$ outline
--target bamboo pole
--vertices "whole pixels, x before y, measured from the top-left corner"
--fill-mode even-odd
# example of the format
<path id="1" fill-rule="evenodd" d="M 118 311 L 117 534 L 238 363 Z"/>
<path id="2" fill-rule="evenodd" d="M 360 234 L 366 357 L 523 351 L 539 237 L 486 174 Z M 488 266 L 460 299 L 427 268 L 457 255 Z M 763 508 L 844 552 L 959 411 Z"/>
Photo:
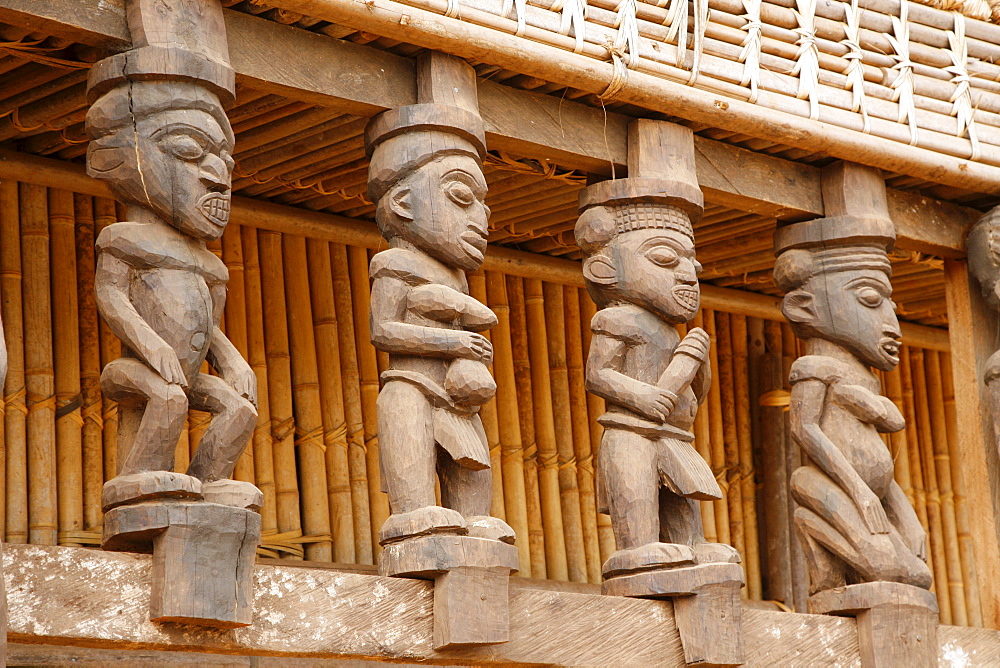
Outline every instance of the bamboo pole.
<path id="1" fill-rule="evenodd" d="M 579 491 L 584 545 L 589 583 L 601 583 L 601 561 L 598 535 L 595 490 L 595 475 L 593 462 L 586 388 L 579 292 L 578 288 L 563 286 L 565 313 L 565 329 L 569 391 L 572 425 L 572 443 L 577 464 L 577 480 Z"/>
<path id="2" fill-rule="evenodd" d="M 983 627 L 983 621 L 976 570 L 973 542 L 968 515 L 966 489 L 961 466 L 951 466 L 957 530 L 963 578 L 965 586 L 968 622 L 970 626 Z M 942 354 L 940 358 L 943 387 L 943 401 L 949 438 L 948 443 L 950 457 L 957 462 L 958 452 L 958 431 L 954 389 L 950 354 Z"/>
<path id="3" fill-rule="evenodd" d="M 102 396 L 102 421 L 103 425 L 102 436 L 103 445 L 104 481 L 110 480 L 115 477 L 118 471 L 118 407 L 115 401 Z M 121 355 L 121 342 L 112 332 L 102 318 L 98 318 L 98 332 L 100 340 L 100 363 L 102 368 Z M 94 198 L 95 237 L 107 226 L 113 224 L 118 220 L 115 201 L 104 198 Z M 94 250 L 92 245 L 90 251 L 94 256 Z"/>
<path id="4" fill-rule="evenodd" d="M 710 467 L 712 468 L 710 410 L 708 396 L 700 407 L 696 415 L 693 430 L 695 436 L 694 445 L 696 449 Z M 705 538 L 710 542 L 719 542 L 715 513 L 715 501 L 701 501 L 699 504 Z M 705 322 L 703 311 L 699 311 L 689 323 L 690 327 L 701 327 L 705 330 Z M 716 383 L 718 379 L 712 378 L 712 385 Z"/>
<path id="5" fill-rule="evenodd" d="M 301 536 L 300 497 L 297 478 L 294 438 L 295 429 L 292 400 L 292 385 L 289 340 L 286 318 L 287 308 L 280 233 L 258 231 L 258 238 L 263 310 L 264 337 L 269 385 L 270 431 L 273 438 L 272 447 L 278 533 Z M 282 557 L 297 559 L 302 557 L 288 552 Z"/>
<path id="6" fill-rule="evenodd" d="M 27 411 L 29 542 L 44 545 L 57 545 L 57 506 L 55 420 L 55 406 L 50 295 L 49 236 L 47 209 L 47 190 L 39 186 L 20 184 L 21 238 L 24 272 L 23 295 L 26 405 Z"/>
<path id="7" fill-rule="evenodd" d="M 100 383 L 101 366 L 100 353 L 99 318 L 94 290 L 95 266 L 94 241 L 95 224 L 93 202 L 89 196 L 76 195 L 74 199 L 75 233 L 75 254 L 77 270 L 80 367 L 82 433 L 84 530 L 95 532 L 102 526 L 101 495 L 104 478 L 102 399 Z"/>
<path id="8" fill-rule="evenodd" d="M 261 511 L 262 521 L 261 526 L 263 539 L 266 543 L 269 537 L 278 533 L 277 508 L 269 396 L 270 391 L 265 342 L 264 312 L 262 298 L 260 257 L 257 230 L 241 226 L 240 233 L 243 253 L 248 352 L 247 359 L 257 378 L 258 386 L 258 421 L 252 437 L 252 442 L 255 484 L 263 493 L 264 501 Z"/>
<path id="9" fill-rule="evenodd" d="M 517 402 L 523 447 L 526 497 L 526 508 L 531 565 L 533 577 L 548 578 L 546 537 L 542 515 L 537 456 L 537 443 L 534 422 L 533 391 L 531 373 L 523 280 L 507 275 L 506 280 L 510 311 L 510 323 L 512 335 L 512 356 L 516 381 Z"/>
<path id="10" fill-rule="evenodd" d="M 494 351 L 493 370 L 497 384 L 496 404 L 498 434 L 500 446 L 500 467 L 502 471 L 504 502 L 506 520 L 516 533 L 519 561 L 519 576 L 532 577 L 532 570 L 525 484 L 524 458 L 518 412 L 516 384 L 512 348 L 510 310 L 504 276 L 495 272 L 486 272 L 487 303 L 497 316 L 498 323 L 490 333 Z"/>
<path id="11" fill-rule="evenodd" d="M 535 432 L 539 464 L 539 481 L 542 517 L 545 534 L 546 562 L 549 579 L 568 580 L 571 574 L 560 498 L 561 492 L 558 467 L 559 459 L 553 417 L 552 397 L 548 357 L 547 332 L 542 281 L 537 279 L 528 279 L 524 284 L 524 298 L 530 370 L 531 374 Z M 577 577 L 583 577 L 583 568 L 573 569 L 572 574 Z"/>
<path id="12" fill-rule="evenodd" d="M 28 485 L 25 390 L 25 372 L 22 300 L 22 264 L 21 259 L 19 186 L 16 181 L 2 180 L 0 184 L 0 236 L 5 242 L 0 245 L 0 301 L 5 341 L 8 355 L 8 370 L 4 386 L 5 489 L 6 543 L 24 543 L 28 541 Z"/>
<path id="13" fill-rule="evenodd" d="M 720 417 L 724 436 L 723 444 L 725 456 L 726 498 L 729 516 L 730 534 L 730 544 L 739 551 L 745 565 L 749 560 L 746 547 L 745 534 L 747 530 L 743 515 L 742 489 L 740 479 L 740 451 L 737 427 L 732 331 L 729 314 L 715 311 L 719 374 L 716 381 L 720 389 L 721 407 Z M 745 597 L 748 592 L 746 587 L 741 592 Z"/>
<path id="14" fill-rule="evenodd" d="M 750 410 L 750 398 L 747 320 L 743 315 L 730 315 L 734 383 L 733 390 L 735 397 L 737 442 L 738 448 L 738 472 L 741 489 L 742 515 L 745 526 L 744 535 L 746 554 L 747 592 L 748 598 L 759 601 L 762 597 L 761 572 L 757 521 L 755 472 L 753 458 L 753 432 Z"/>
<path id="15" fill-rule="evenodd" d="M 491 515 L 502 519 L 506 519 L 506 507 L 503 492 L 504 481 L 501 460 L 501 452 L 496 395 L 480 407 L 480 415 L 487 441 L 491 464 Z M 470 295 L 485 305 L 487 302 L 486 278 L 484 271 L 480 270 L 467 275 Z M 481 333 L 492 343 L 493 332 L 488 330 Z M 495 374 L 495 367 L 491 364 L 490 369 L 491 374 Z"/>
<path id="16" fill-rule="evenodd" d="M 542 286 L 545 321 L 552 419 L 556 448 L 558 455 L 558 475 L 561 507 L 570 581 L 588 582 L 588 566 L 586 557 L 576 461 L 574 448 L 566 347 L 565 303 L 562 286 L 544 281 Z"/>
<path id="17" fill-rule="evenodd" d="M 224 231 L 222 239 L 222 258 L 229 272 L 225 310 L 225 334 L 244 359 L 249 359 L 246 307 L 246 294 L 242 243 L 240 226 L 231 224 Z M 253 449 L 249 444 L 238 460 L 234 472 L 233 479 L 255 483 L 254 472 Z M 265 389 L 258 387 L 258 394 Z"/>
<path id="18" fill-rule="evenodd" d="M 724 426 L 723 426 L 720 370 L 722 366 L 720 359 L 720 351 L 722 346 L 717 337 L 717 320 L 715 311 L 703 309 L 704 328 L 711 340 L 710 356 L 711 374 L 713 379 L 707 400 L 702 409 L 706 411 L 709 419 L 711 463 L 712 470 L 723 492 L 723 498 L 713 502 L 716 530 L 718 542 L 732 545 L 729 504 L 729 487 L 727 473 Z"/>
<path id="19" fill-rule="evenodd" d="M 949 449 L 949 437 L 945 412 L 944 396 L 939 355 L 936 351 L 926 351 L 924 360 L 927 396 L 930 412 L 931 442 L 927 444 L 934 461 L 938 489 L 941 499 L 942 540 L 946 562 L 947 584 L 950 602 L 952 624 L 959 626 L 968 626 L 968 621 L 956 518 Z"/>
<path id="20" fill-rule="evenodd" d="M 282 235 L 282 258 L 285 277 L 285 296 L 288 307 L 288 328 L 291 358 L 292 391 L 295 421 L 295 446 L 298 456 L 298 465 L 303 472 L 300 482 L 301 508 L 304 537 L 309 539 L 304 550 L 306 559 L 316 561 L 332 561 L 333 557 L 330 516 L 325 469 L 325 449 L 319 389 L 319 383 L 313 326 L 305 238 L 300 236 Z"/>
<path id="21" fill-rule="evenodd" d="M 906 433 L 905 429 L 888 435 L 888 444 L 894 463 L 894 478 L 912 505 L 914 504 L 914 492 L 909 467 L 909 457 L 907 453 L 907 444 Z M 885 394 L 895 405 L 903 416 L 905 408 L 903 398 L 902 381 L 902 375 L 898 367 L 891 372 L 882 374 Z"/>
<path id="22" fill-rule="evenodd" d="M 376 403 L 380 388 L 376 351 L 370 340 L 369 323 L 370 317 L 369 312 L 370 294 L 368 270 L 369 260 L 366 249 L 355 246 L 347 246 L 352 296 L 353 315 L 357 353 L 364 442 L 368 474 L 367 478 L 371 527 L 380 527 L 390 517 L 388 495 L 382 491 L 378 450 L 378 425 Z M 376 540 L 373 546 L 376 557 L 381 549 Z"/>
<path id="23" fill-rule="evenodd" d="M 591 461 L 596 462 L 603 434 L 603 428 L 597 420 L 606 411 L 604 399 L 592 393 L 586 392 L 586 401 L 590 436 L 589 441 L 591 448 Z M 593 335 L 590 324 L 597 311 L 596 305 L 586 290 L 578 290 L 578 296 L 582 345 L 585 367 Z M 596 521 L 598 537 L 600 560 L 602 565 L 616 551 L 616 543 L 609 514 L 597 513 Z"/>
<path id="24" fill-rule="evenodd" d="M 366 455 L 363 434 L 364 430 L 360 389 L 360 380 L 358 364 L 347 249 L 343 244 L 330 244 L 336 314 L 338 325 L 339 349 L 341 357 L 341 372 L 348 441 L 348 455 L 354 528 L 356 562 L 373 564 L 374 547 L 378 529 L 371 524 Z"/>
<path id="25" fill-rule="evenodd" d="M 352 513 L 351 488 L 345 418 L 337 319 L 333 290 L 334 286 L 329 243 L 310 239 L 307 244 L 313 323 L 326 452 L 327 492 L 333 541 L 334 560 L 338 563 L 351 563 L 355 561 L 355 540 Z"/>
<path id="26" fill-rule="evenodd" d="M 762 458 L 761 464 L 764 487 L 764 521 L 766 553 L 761 555 L 766 563 L 767 581 L 767 598 L 778 600 L 790 607 L 795 604 L 791 578 L 791 500 L 785 448 L 789 447 L 784 438 L 784 408 L 775 402 L 767 401 L 760 408 L 759 446 Z M 781 327 L 778 323 L 767 323 L 765 338 L 766 352 L 761 362 L 760 385 L 760 396 L 773 398 L 783 390 Z"/>
<path id="27" fill-rule="evenodd" d="M 79 533 L 84 529 L 83 469 L 81 400 L 79 334 L 74 203 L 72 193 L 64 190 L 50 190 L 48 211 L 51 240 L 51 281 L 57 287 L 52 292 L 52 317 L 54 361 L 54 385 L 56 401 L 55 426 L 57 500 L 58 505 L 59 545 L 80 546 Z"/>

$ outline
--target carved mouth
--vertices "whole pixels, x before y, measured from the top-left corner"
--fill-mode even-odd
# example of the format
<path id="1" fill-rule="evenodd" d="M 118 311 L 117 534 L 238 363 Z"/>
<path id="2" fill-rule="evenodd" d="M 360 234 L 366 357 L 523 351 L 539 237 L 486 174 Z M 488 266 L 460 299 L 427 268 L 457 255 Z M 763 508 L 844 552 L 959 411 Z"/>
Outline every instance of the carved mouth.
<path id="1" fill-rule="evenodd" d="M 220 227 L 224 227 L 228 222 L 230 214 L 230 199 L 228 195 L 217 193 L 210 193 L 202 197 L 198 205 L 204 216 L 212 223 Z"/>
<path id="2" fill-rule="evenodd" d="M 672 293 L 675 300 L 681 307 L 689 311 L 696 311 L 699 305 L 700 297 L 699 288 L 687 285 L 678 285 L 673 288 Z"/>
<path id="3" fill-rule="evenodd" d="M 488 232 L 480 230 L 478 227 L 471 227 L 459 236 L 463 241 L 474 249 L 480 256 L 484 253 L 487 246 L 487 236 Z"/>
<path id="4" fill-rule="evenodd" d="M 899 361 L 899 354 L 901 343 L 898 339 L 890 336 L 884 336 L 880 341 L 880 347 L 886 357 L 897 365 Z"/>

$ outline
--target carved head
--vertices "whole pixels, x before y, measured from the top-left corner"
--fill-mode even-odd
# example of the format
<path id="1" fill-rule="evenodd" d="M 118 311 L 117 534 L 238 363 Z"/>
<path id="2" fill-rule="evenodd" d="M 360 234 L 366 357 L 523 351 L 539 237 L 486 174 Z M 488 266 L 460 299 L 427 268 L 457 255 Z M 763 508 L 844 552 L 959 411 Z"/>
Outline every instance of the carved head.
<path id="1" fill-rule="evenodd" d="M 1000 310 L 1000 207 L 996 207 L 986 214 L 972 227 L 966 239 L 969 268 L 979 283 L 984 296 L 993 309 Z"/>
<path id="2" fill-rule="evenodd" d="M 112 88 L 93 104 L 87 115 L 87 125 L 93 139 L 88 149 L 88 174 L 108 181 L 116 196 L 127 203 L 148 209 L 162 220 L 187 235 L 204 240 L 214 240 L 220 237 L 229 219 L 234 138 L 230 124 L 217 95 L 205 87 L 192 82 L 141 81 Z"/>
<path id="3" fill-rule="evenodd" d="M 482 264 L 487 244 L 489 209 L 484 202 L 487 188 L 478 153 L 469 142 L 456 135 L 441 131 L 425 130 L 402 133 L 380 142 L 373 150 L 369 170 L 369 194 L 377 204 L 376 219 L 383 234 L 389 240 L 402 239 L 447 265 L 467 271 L 474 271 Z"/>
<path id="4" fill-rule="evenodd" d="M 798 337 L 805 339 L 817 337 L 841 345 L 865 364 L 889 372 L 899 364 L 900 329 L 891 295 L 891 268 L 884 245 L 846 245 L 827 248 L 796 248 L 783 252 L 775 262 L 774 275 L 776 283 L 787 292 L 782 304 L 782 310 Z"/>
<path id="5" fill-rule="evenodd" d="M 668 204 L 631 201 L 589 207 L 579 217 L 576 227 L 576 240 L 584 253 L 583 272 L 590 293 L 600 308 L 617 301 L 629 302 L 645 308 L 671 323 L 687 322 L 693 318 L 699 308 L 700 292 L 697 278 L 702 266 L 696 261 L 693 232 L 689 216 L 685 211 Z"/>

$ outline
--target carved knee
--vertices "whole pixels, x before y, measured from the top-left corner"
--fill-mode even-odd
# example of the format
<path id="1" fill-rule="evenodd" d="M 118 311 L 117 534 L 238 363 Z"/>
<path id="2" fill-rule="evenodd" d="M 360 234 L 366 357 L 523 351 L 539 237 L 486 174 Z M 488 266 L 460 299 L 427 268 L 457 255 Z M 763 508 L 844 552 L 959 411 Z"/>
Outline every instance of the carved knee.
<path id="1" fill-rule="evenodd" d="M 152 392 L 149 398 L 150 403 L 155 402 L 161 406 L 171 414 L 175 415 L 182 414 L 186 414 L 188 410 L 188 398 L 183 388 L 175 384 L 164 383 L 163 385 Z"/>

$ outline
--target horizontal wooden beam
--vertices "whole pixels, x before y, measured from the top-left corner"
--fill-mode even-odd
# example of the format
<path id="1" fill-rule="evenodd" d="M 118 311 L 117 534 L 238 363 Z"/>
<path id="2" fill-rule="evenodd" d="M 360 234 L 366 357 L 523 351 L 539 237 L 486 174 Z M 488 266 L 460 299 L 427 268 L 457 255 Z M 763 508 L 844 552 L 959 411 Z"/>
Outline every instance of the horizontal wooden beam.
<path id="1" fill-rule="evenodd" d="M 224 630 L 156 623 L 148 621 L 150 556 L 84 549 L 27 545 L 5 545 L 3 568 L 11 614 L 11 642 L 129 650 L 164 650 L 285 657 L 344 658 L 482 665 L 512 663 L 571 665 L 685 665 L 670 602 L 534 589 L 515 578 L 511 579 L 509 643 L 435 651 L 432 647 L 432 583 L 286 565 L 258 565 L 255 570 L 254 626 Z M 859 662 L 856 626 L 853 619 L 743 609 L 747 665 L 825 665 L 835 660 L 847 666 Z M 995 665 L 1000 659 L 1000 632 L 940 626 L 939 640 L 944 651 L 974 656 L 978 665 Z"/>
<path id="2" fill-rule="evenodd" d="M 385 248 L 384 240 L 373 223 L 333 214 L 312 211 L 244 197 L 234 196 L 230 221 L 236 224 L 373 249 Z M 88 177 L 81 165 L 0 148 L 0 178 L 25 182 L 101 197 L 112 196 L 105 183 Z M 550 256 L 490 245 L 482 269 L 528 278 L 535 278 L 562 284 L 583 287 L 584 283 L 579 262 Z M 702 283 L 702 305 L 711 309 L 771 320 L 782 320 L 780 298 Z M 903 322 L 902 333 L 907 343 L 923 348 L 944 351 L 950 349 L 947 330 Z"/>
<path id="3" fill-rule="evenodd" d="M 264 91 L 362 116 L 415 102 L 414 61 L 371 48 L 232 11 L 226 12 L 231 60 L 241 82 Z M 489 147 L 597 174 L 625 174 L 626 127 L 631 118 L 547 95 L 518 90 L 487 80 L 479 80 L 480 104 Z M 796 220 L 824 215 L 817 168 L 699 137 L 696 141 L 698 178 L 709 202 L 769 217 Z M 128 42 L 122 0 L 31 0 L 0 0 L 0 21 L 119 50 Z M 951 258 L 964 257 L 964 233 L 980 214 L 973 209 L 889 189 L 889 205 L 900 248 Z"/>

